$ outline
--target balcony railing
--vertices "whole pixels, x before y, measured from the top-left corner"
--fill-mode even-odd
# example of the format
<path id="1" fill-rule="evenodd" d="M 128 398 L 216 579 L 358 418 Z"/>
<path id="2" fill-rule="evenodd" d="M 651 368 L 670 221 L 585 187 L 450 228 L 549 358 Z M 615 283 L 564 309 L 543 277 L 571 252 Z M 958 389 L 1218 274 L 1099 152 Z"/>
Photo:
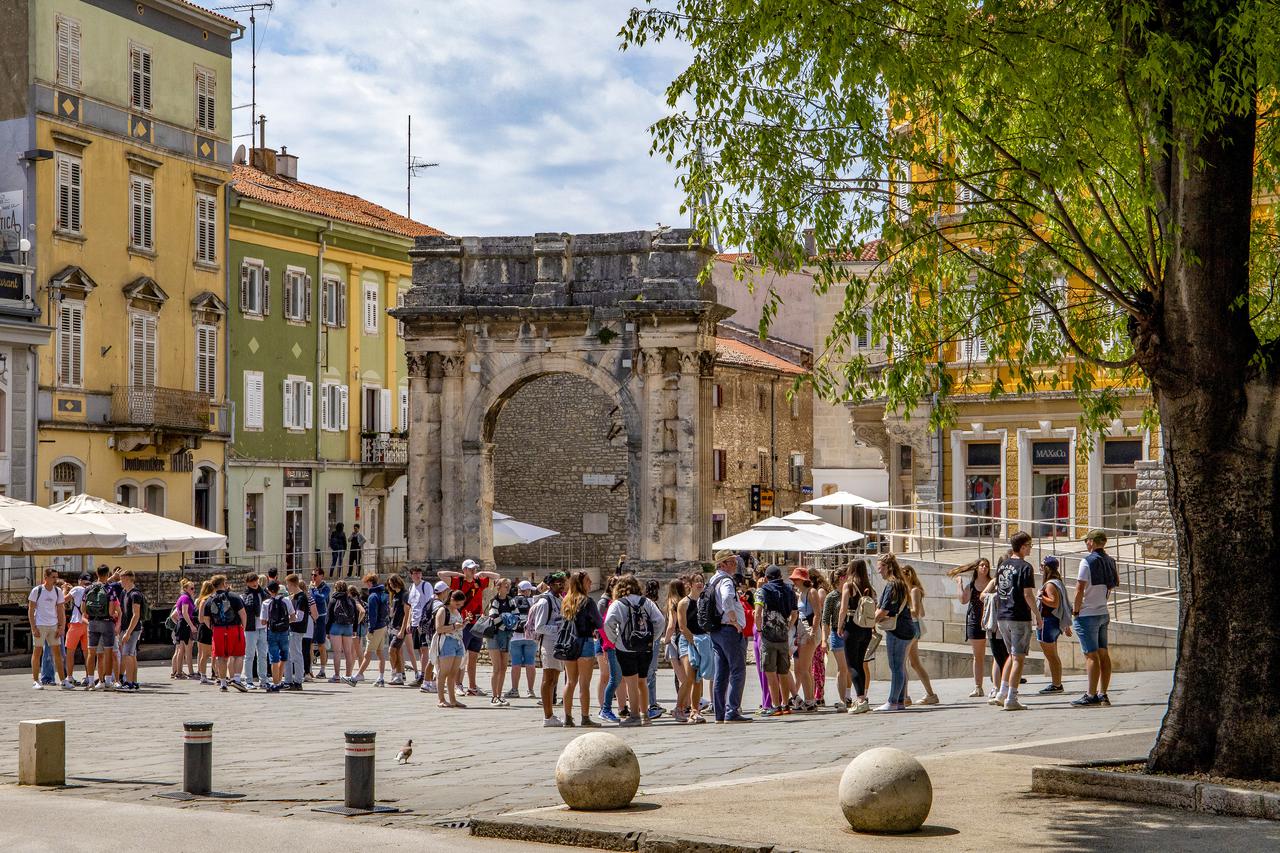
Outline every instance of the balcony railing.
<path id="1" fill-rule="evenodd" d="M 389 467 L 402 467 L 407 465 L 407 433 L 385 432 L 387 433 L 361 433 L 361 464 Z"/>
<path id="2" fill-rule="evenodd" d="M 114 424 L 147 427 L 154 427 L 195 432 L 207 432 L 210 428 L 211 402 L 207 394 L 187 390 L 155 386 L 113 385 L 112 390 L 111 420 Z"/>

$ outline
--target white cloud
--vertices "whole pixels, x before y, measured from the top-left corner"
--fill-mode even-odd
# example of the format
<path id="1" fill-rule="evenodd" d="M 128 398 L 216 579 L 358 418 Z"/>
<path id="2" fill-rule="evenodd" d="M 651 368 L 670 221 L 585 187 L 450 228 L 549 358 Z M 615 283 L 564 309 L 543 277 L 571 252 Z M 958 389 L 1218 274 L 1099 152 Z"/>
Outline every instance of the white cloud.
<path id="1" fill-rule="evenodd" d="M 413 114 L 414 154 L 439 164 L 413 181 L 413 217 L 454 234 L 521 234 L 547 230 L 581 232 L 646 228 L 658 223 L 682 225 L 673 167 L 649 154 L 649 125 L 665 113 L 663 87 L 685 64 L 679 45 L 646 46 L 642 51 L 619 52 L 617 34 L 633 3 L 616 0 L 278 0 L 270 16 L 259 14 L 258 111 L 267 115 L 267 145 L 298 154 L 300 179 L 361 195 L 402 213 L 405 205 L 405 122 Z M 249 37 L 236 44 L 234 104 L 249 103 Z M 249 131 L 249 109 L 235 111 L 237 134 Z"/>

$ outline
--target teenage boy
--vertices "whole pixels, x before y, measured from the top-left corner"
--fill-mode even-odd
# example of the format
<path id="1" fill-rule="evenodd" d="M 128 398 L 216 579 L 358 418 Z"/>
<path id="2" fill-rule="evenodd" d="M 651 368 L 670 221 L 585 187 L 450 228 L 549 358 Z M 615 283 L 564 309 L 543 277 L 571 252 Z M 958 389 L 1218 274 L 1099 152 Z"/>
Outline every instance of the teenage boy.
<path id="1" fill-rule="evenodd" d="M 408 686 L 421 686 L 424 680 L 430 677 L 429 645 L 424 640 L 425 632 L 420 628 L 423 609 L 434 596 L 431 584 L 423 579 L 423 572 L 421 566 L 413 566 L 410 571 L 410 583 L 406 593 L 409 606 L 405 609 L 401 625 L 397 629 L 408 652 L 405 657 L 418 676 Z"/>
<path id="2" fill-rule="evenodd" d="M 318 568 L 313 571 L 310 591 L 318 610 L 318 615 L 313 620 L 313 629 L 312 643 L 319 659 L 318 678 L 323 681 L 326 677 L 327 651 L 327 614 L 332 593 L 330 586 L 326 583 L 324 571 Z M 311 661 L 309 656 L 306 663 L 308 679 L 311 674 Z"/>
<path id="3" fill-rule="evenodd" d="M 305 650 L 309 648 L 308 636 L 314 620 L 318 615 L 317 605 L 309 591 L 303 587 L 301 578 L 296 573 L 291 573 L 285 578 L 286 588 L 292 599 L 293 611 L 290 622 L 289 648 L 287 664 L 288 676 L 287 681 L 289 690 L 297 691 L 302 689 L 306 666 Z"/>
<path id="4" fill-rule="evenodd" d="M 241 681 L 240 668 L 245 651 L 245 635 L 246 613 L 244 603 L 240 597 L 228 590 L 226 575 L 215 575 L 211 580 L 215 591 L 204 604 L 201 621 L 212 629 L 212 649 L 214 670 L 222 692 L 227 691 L 229 674 L 231 686 L 242 693 L 248 689 Z"/>
<path id="5" fill-rule="evenodd" d="M 40 672 L 45 646 L 50 647 L 53 656 L 57 678 L 63 689 L 74 689 L 64 672 L 61 643 L 65 626 L 64 613 L 64 594 L 60 586 L 57 570 L 51 567 L 45 569 L 42 583 L 32 589 L 28 597 L 28 617 L 33 645 L 31 664 L 33 676 L 33 690 L 43 690 Z"/>
<path id="6" fill-rule="evenodd" d="M 64 586 L 65 603 L 69 608 L 69 616 L 65 642 L 66 668 L 67 678 L 74 687 L 77 683 L 74 677 L 75 656 L 76 648 L 80 649 L 86 665 L 86 680 L 90 675 L 88 665 L 89 658 L 88 639 L 88 621 L 83 612 L 83 598 L 93 579 L 92 575 L 86 572 L 80 575 L 76 586 Z"/>
<path id="7" fill-rule="evenodd" d="M 566 576 L 563 572 L 555 572 L 544 578 L 547 589 L 535 598 L 531 607 L 528 619 L 526 637 L 537 638 L 540 646 L 543 671 L 541 687 L 541 702 L 544 713 L 544 727 L 563 727 L 564 723 L 553 713 L 556 686 L 564 664 L 554 656 L 554 649 L 563 621 L 561 606 L 561 597 L 565 588 Z"/>
<path id="8" fill-rule="evenodd" d="M 245 590 L 241 597 L 246 609 L 246 620 L 245 633 L 246 647 L 243 665 L 243 680 L 248 690 L 254 690 L 259 685 L 265 687 L 270 680 L 268 672 L 268 656 L 266 618 L 263 606 L 268 597 L 268 591 L 261 586 L 261 580 L 257 573 L 250 572 L 244 576 Z"/>
<path id="9" fill-rule="evenodd" d="M 501 575 L 491 571 L 481 571 L 477 562 L 471 559 L 467 559 L 462 562 L 461 573 L 441 570 L 438 577 L 448 582 L 452 590 L 463 592 L 466 597 L 461 611 L 464 621 L 462 641 L 466 650 L 467 682 L 466 696 L 482 696 L 486 694 L 477 685 L 476 673 L 479 654 L 484 645 L 484 638 L 473 633 L 472 626 L 484 609 L 484 592 L 492 581 L 500 579 Z"/>
<path id="10" fill-rule="evenodd" d="M 1043 626 L 1035 593 L 1035 576 L 1033 567 L 1026 559 L 1032 549 L 1032 536 L 1024 531 L 1019 531 L 1010 538 L 1010 555 L 999 564 L 996 576 L 988 586 L 988 592 L 992 586 L 996 594 L 998 632 L 1010 653 L 1002 669 L 1000 686 L 995 696 L 988 700 L 991 705 L 1001 706 L 1008 711 L 1027 710 L 1018 699 L 1018 689 L 1032 637 Z"/>
<path id="11" fill-rule="evenodd" d="M 271 682 L 269 686 L 264 685 L 264 689 L 274 693 L 284 688 L 284 670 L 288 661 L 291 641 L 290 626 L 294 619 L 294 608 L 289 596 L 280 593 L 280 584 L 276 581 L 270 581 L 265 590 L 270 594 L 264 603 L 265 632 L 268 650 L 268 661 L 271 668 Z"/>
<path id="12" fill-rule="evenodd" d="M 124 570 L 119 577 L 123 591 L 122 602 L 122 628 L 118 642 L 121 658 L 121 670 L 120 677 L 116 685 L 117 690 L 130 692 L 138 690 L 137 677 L 137 649 L 148 614 L 148 607 L 144 594 L 135 587 L 134 573 L 130 570 Z"/>
<path id="13" fill-rule="evenodd" d="M 115 624 L 120 612 L 119 602 L 113 595 L 109 581 L 110 569 L 105 565 L 99 565 L 96 570 L 97 581 L 87 589 L 82 602 L 84 613 L 88 620 L 88 657 L 86 663 L 86 690 L 104 690 L 114 662 Z"/>
<path id="14" fill-rule="evenodd" d="M 369 573 L 364 576 L 363 581 L 367 589 L 366 608 L 368 623 L 368 632 L 363 657 L 357 677 L 362 680 L 374 654 L 378 657 L 379 675 L 374 687 L 385 687 L 385 683 L 387 625 L 390 611 L 390 600 L 376 573 Z"/>
<path id="15" fill-rule="evenodd" d="M 776 704 L 763 710 L 762 717 L 790 714 L 789 706 L 791 653 L 790 637 L 798 618 L 794 591 L 783 582 L 781 566 L 771 565 L 765 572 L 766 581 L 757 591 L 754 617 L 757 628 L 761 632 L 762 668 L 765 673 L 770 697 Z"/>
<path id="16" fill-rule="evenodd" d="M 1111 590 L 1119 585 L 1118 572 L 1114 559 L 1104 551 L 1108 536 L 1101 529 L 1088 532 L 1085 544 L 1089 552 L 1080 563 L 1072 610 L 1074 628 L 1086 658 L 1087 692 L 1071 704 L 1078 707 L 1111 706 L 1107 693 L 1112 669 L 1108 646 L 1107 628 L 1109 623 L 1108 596 Z"/>

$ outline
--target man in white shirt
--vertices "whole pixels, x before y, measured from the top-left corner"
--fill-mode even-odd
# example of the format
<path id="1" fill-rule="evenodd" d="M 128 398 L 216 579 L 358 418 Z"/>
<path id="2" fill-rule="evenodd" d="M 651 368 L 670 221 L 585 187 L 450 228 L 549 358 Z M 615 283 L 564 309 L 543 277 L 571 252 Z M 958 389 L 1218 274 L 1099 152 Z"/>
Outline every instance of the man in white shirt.
<path id="1" fill-rule="evenodd" d="M 1072 609 L 1073 625 L 1086 658 L 1087 692 L 1071 704 L 1078 707 L 1111 706 L 1107 694 L 1112 668 L 1107 642 L 1107 627 L 1109 622 L 1108 597 L 1110 590 L 1119 584 L 1116 562 L 1103 550 L 1108 539 L 1104 531 L 1094 530 L 1087 534 L 1085 543 L 1089 552 L 1080 564 Z"/>
<path id="2" fill-rule="evenodd" d="M 53 656 L 58 680 L 63 689 L 75 689 L 65 676 L 61 646 L 61 638 L 65 628 L 64 609 L 65 596 L 58 582 L 58 571 L 51 567 L 44 570 L 43 582 L 32 589 L 28 597 L 28 619 L 30 624 L 33 647 L 31 662 L 33 677 L 33 690 L 43 690 L 40 678 L 40 668 L 45 646 L 49 646 Z"/>
<path id="3" fill-rule="evenodd" d="M 405 657 L 410 661 L 417 661 L 415 668 L 419 675 L 410 685 L 421 686 L 430 679 L 431 669 L 428 643 L 424 641 L 424 633 L 419 630 L 423 609 L 434 596 L 433 586 L 423 579 L 423 569 L 419 566 L 413 566 L 410 573 L 411 577 L 407 595 L 408 607 L 406 611 L 405 621 L 398 627 L 398 635 L 405 639 L 411 650 Z M 403 673 L 394 673 L 392 680 L 393 684 L 403 683 Z"/>

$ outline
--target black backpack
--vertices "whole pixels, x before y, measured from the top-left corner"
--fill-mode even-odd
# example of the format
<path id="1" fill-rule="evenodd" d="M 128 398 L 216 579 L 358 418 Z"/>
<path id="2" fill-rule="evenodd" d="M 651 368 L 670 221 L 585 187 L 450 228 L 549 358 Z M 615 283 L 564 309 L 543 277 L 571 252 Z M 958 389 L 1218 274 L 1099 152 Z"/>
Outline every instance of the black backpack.
<path id="1" fill-rule="evenodd" d="M 622 627 L 620 638 L 627 651 L 647 655 L 652 654 L 654 639 L 653 624 L 643 597 L 639 604 L 633 605 L 623 598 L 618 602 L 626 608 L 626 620 Z M 573 620 L 565 620 L 567 624 Z"/>
<path id="2" fill-rule="evenodd" d="M 331 615 L 333 623 L 339 625 L 354 625 L 356 617 L 356 607 L 349 594 L 336 596 L 331 605 Z"/>
<path id="3" fill-rule="evenodd" d="M 308 594 L 305 590 L 301 590 L 293 595 L 293 602 L 296 610 L 304 614 L 303 617 L 289 626 L 290 630 L 296 633 L 302 634 L 306 632 L 306 627 L 310 611 L 310 607 L 308 601 Z"/>
<path id="4" fill-rule="evenodd" d="M 583 641 L 578 635 L 575 619 L 564 619 L 557 637 L 553 650 L 553 657 L 559 661 L 578 660 L 582 651 Z"/>
<path id="5" fill-rule="evenodd" d="M 723 626 L 723 617 L 718 608 L 715 589 L 716 582 L 714 574 L 712 580 L 707 583 L 697 601 L 697 620 L 703 632 L 708 634 Z"/>
<path id="6" fill-rule="evenodd" d="M 267 629 L 272 632 L 286 632 L 289 628 L 288 609 L 282 596 L 269 598 L 265 605 L 267 609 Z"/>
<path id="7" fill-rule="evenodd" d="M 434 636 L 436 630 L 435 619 L 436 614 L 440 609 L 444 607 L 443 603 L 433 597 L 426 602 L 423 607 L 418 627 L 425 637 L 429 639 Z"/>
<path id="8" fill-rule="evenodd" d="M 216 627 L 228 627 L 238 624 L 238 618 L 231 601 L 229 593 L 224 590 L 214 594 L 209 603 L 209 610 L 212 624 Z"/>

